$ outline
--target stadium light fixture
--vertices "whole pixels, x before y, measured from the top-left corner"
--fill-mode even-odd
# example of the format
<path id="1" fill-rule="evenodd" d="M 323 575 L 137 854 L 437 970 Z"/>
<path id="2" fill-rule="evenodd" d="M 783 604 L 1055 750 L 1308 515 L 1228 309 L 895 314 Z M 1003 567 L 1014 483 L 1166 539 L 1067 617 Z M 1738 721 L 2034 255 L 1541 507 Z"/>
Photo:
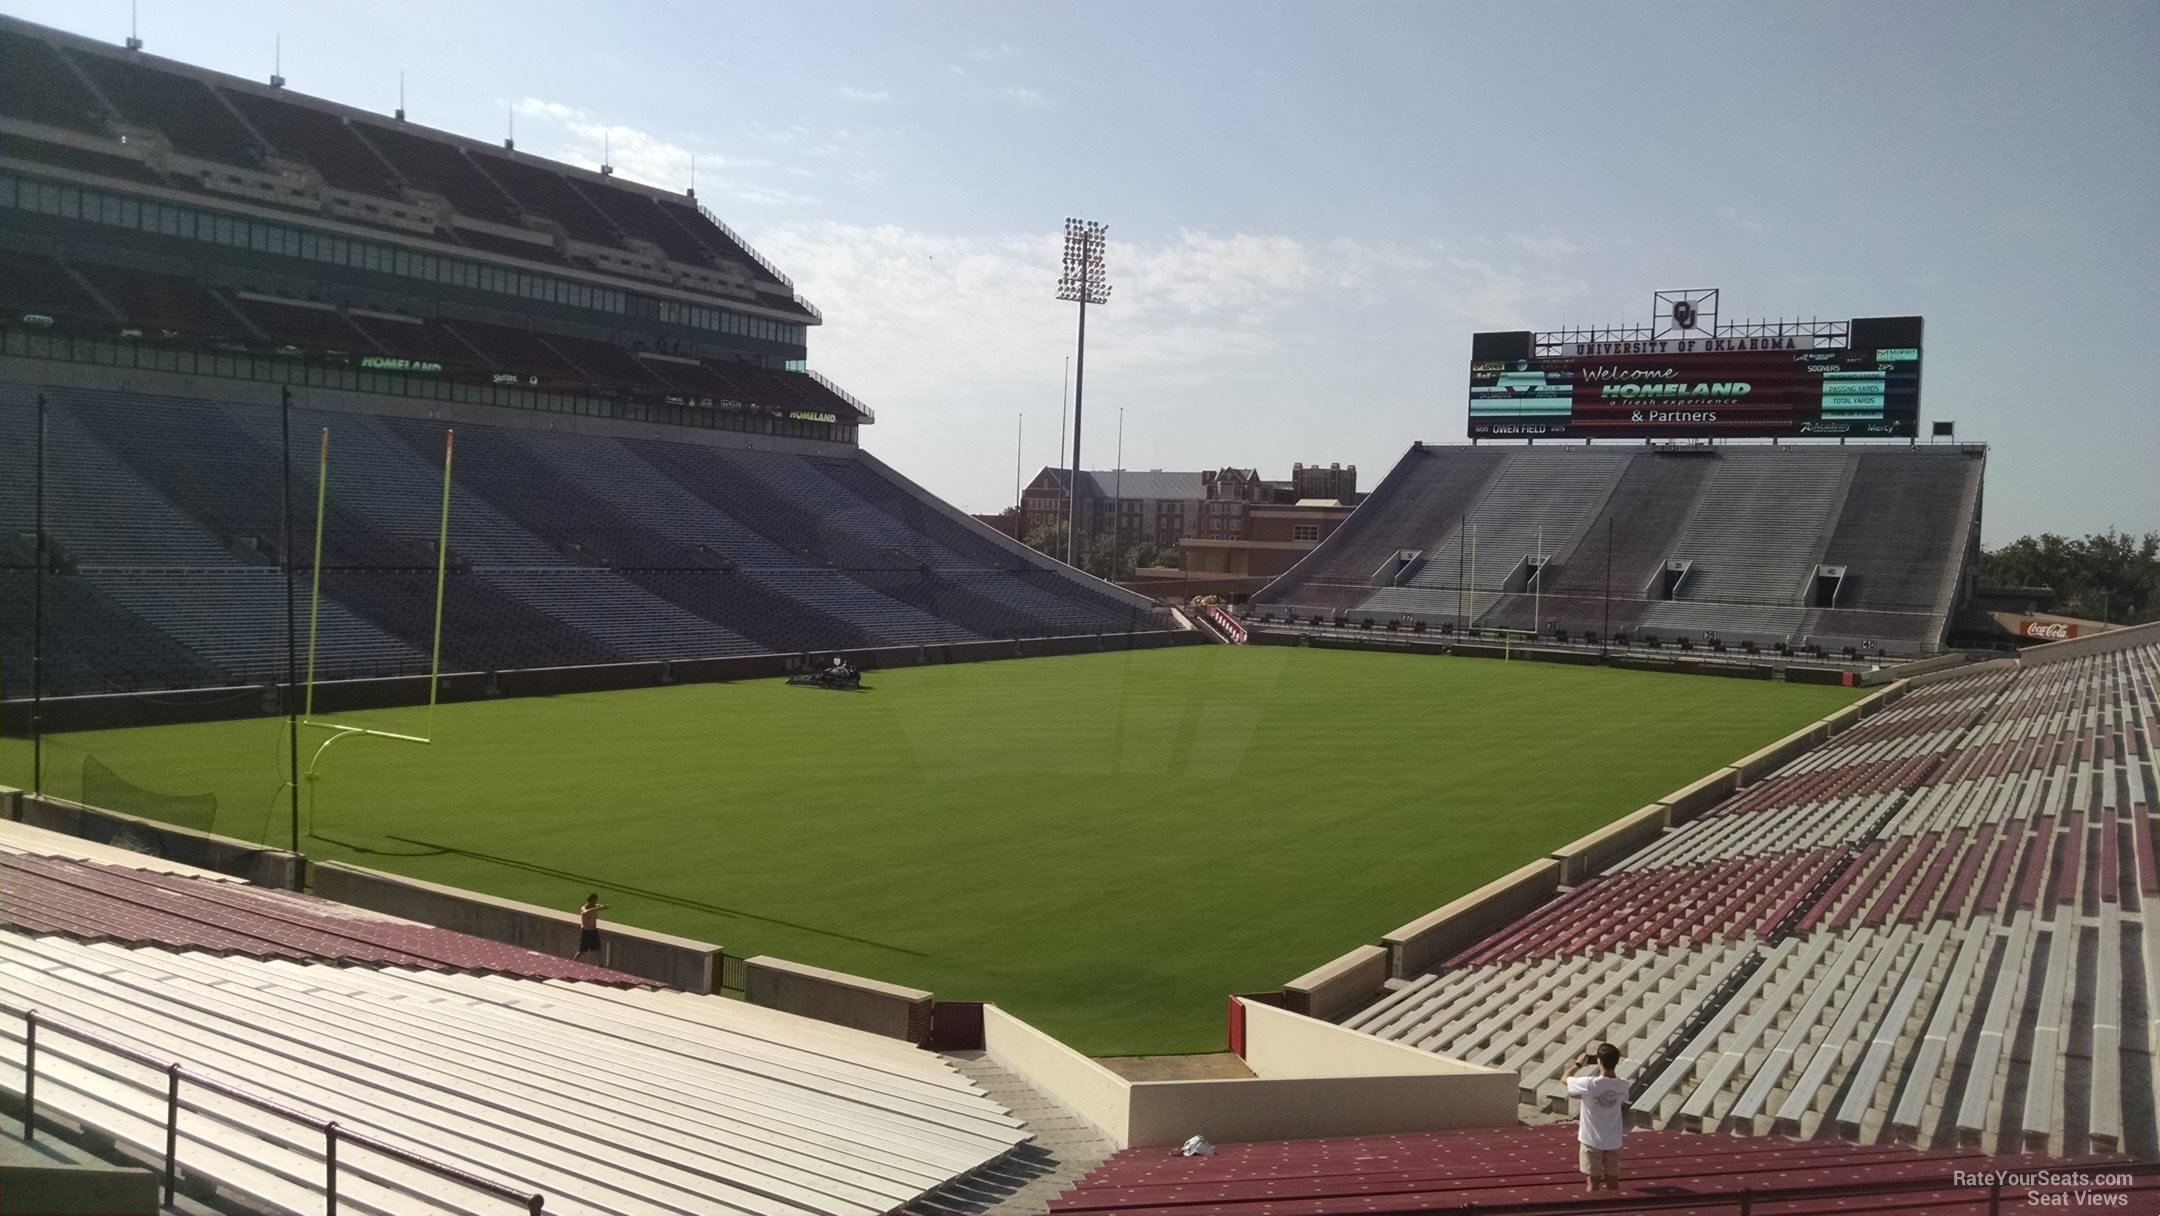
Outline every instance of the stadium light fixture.
<path id="1" fill-rule="evenodd" d="M 1079 304 L 1076 370 L 1073 395 L 1071 463 L 1068 488 L 1069 504 L 1066 563 L 1079 567 L 1081 440 L 1081 417 L 1084 383 L 1086 311 L 1089 304 L 1106 305 L 1111 289 L 1107 281 L 1105 258 L 1107 224 L 1070 217 L 1065 222 L 1062 267 L 1057 288 L 1057 299 Z"/>

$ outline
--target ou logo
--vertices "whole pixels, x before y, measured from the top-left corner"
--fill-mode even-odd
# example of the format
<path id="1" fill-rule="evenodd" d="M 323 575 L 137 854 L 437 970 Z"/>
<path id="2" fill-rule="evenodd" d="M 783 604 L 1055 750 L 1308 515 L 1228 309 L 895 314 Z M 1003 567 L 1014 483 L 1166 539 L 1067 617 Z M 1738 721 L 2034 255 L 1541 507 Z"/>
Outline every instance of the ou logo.
<path id="1" fill-rule="evenodd" d="M 1674 302 L 1672 310 L 1672 319 L 1676 327 L 1683 329 L 1693 329 L 1698 319 L 1697 306 L 1692 302 L 1683 300 Z"/>

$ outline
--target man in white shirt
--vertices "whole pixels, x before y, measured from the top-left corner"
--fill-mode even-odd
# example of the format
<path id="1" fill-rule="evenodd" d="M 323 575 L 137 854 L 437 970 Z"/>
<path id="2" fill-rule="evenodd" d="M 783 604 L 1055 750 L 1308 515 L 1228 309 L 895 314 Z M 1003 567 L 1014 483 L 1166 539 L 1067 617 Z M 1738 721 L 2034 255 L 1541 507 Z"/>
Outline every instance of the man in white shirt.
<path id="1" fill-rule="evenodd" d="M 1580 1167 L 1587 1180 L 1587 1190 L 1593 1193 L 1603 1186 L 1618 1192 L 1620 1188 L 1620 1158 L 1625 1110 L 1631 1083 L 1615 1075 L 1620 1056 L 1617 1046 L 1602 1042 L 1594 1053 L 1586 1053 L 1578 1059 L 1579 1071 L 1567 1081 L 1568 1096 L 1581 1100 L 1579 1119 Z"/>

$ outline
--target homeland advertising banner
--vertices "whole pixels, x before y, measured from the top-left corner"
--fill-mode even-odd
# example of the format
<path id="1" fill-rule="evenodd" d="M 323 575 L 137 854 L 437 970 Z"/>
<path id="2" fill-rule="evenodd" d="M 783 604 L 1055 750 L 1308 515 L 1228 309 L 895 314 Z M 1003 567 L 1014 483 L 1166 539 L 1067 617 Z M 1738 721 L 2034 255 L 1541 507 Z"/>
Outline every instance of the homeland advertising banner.
<path id="1" fill-rule="evenodd" d="M 1919 382 L 1918 318 L 1900 319 L 1908 346 L 1852 341 L 1842 347 L 1821 347 L 1807 337 L 1712 337 L 1636 342 L 1583 342 L 1564 347 L 1558 355 L 1537 356 L 1527 334 L 1481 334 L 1474 345 L 1468 434 L 1480 438 L 1912 437 L 1917 433 Z M 1894 327 L 1854 321 L 1851 332 L 1860 340 Z"/>

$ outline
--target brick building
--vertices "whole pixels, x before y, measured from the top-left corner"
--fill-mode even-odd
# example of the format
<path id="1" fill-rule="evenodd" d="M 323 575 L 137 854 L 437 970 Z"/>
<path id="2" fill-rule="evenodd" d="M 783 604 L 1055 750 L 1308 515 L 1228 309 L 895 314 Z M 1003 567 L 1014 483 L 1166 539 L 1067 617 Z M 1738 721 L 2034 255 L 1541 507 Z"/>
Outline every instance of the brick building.
<path id="1" fill-rule="evenodd" d="M 1282 573 L 1339 527 L 1354 508 L 1336 499 L 1308 499 L 1293 503 L 1248 503 L 1238 536 L 1188 537 L 1181 541 L 1184 568 L 1190 573 L 1269 578 Z"/>
<path id="2" fill-rule="evenodd" d="M 1295 465 L 1289 480 L 1264 480 L 1255 469 L 1232 467 L 1194 472 L 1154 470 L 1098 470 L 1082 472 L 1079 506 L 1082 537 L 1108 535 L 1115 517 L 1120 543 L 1171 545 L 1193 538 L 1220 541 L 1245 540 L 1260 508 L 1292 507 L 1302 500 L 1354 503 L 1357 498 L 1355 465 Z M 1023 490 L 1021 509 L 1022 537 L 1064 521 L 1068 510 L 1067 470 L 1044 466 Z"/>

